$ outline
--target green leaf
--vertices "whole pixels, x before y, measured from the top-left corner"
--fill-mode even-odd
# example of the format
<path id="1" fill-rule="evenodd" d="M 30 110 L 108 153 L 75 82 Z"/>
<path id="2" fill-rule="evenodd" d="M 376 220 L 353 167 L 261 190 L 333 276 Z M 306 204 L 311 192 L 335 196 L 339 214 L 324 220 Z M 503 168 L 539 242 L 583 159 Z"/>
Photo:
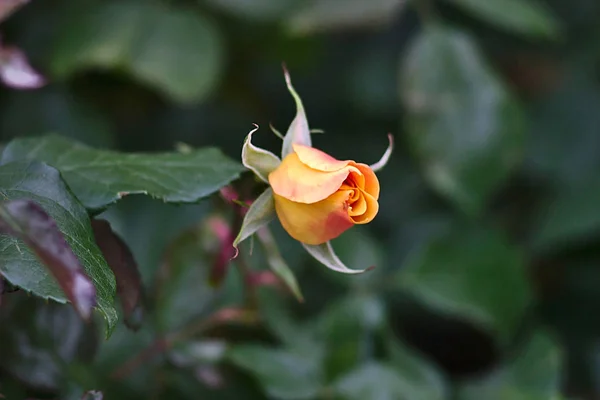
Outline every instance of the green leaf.
<path id="1" fill-rule="evenodd" d="M 292 144 L 298 144 L 308 146 L 312 146 L 310 131 L 306 115 L 301 98 L 299 97 L 292 85 L 291 78 L 286 68 L 284 66 L 284 75 L 287 87 L 295 102 L 297 110 L 296 116 L 290 125 L 284 137 L 282 148 L 282 158 L 293 152 Z"/>
<path id="2" fill-rule="evenodd" d="M 250 2 L 246 0 L 204 0 L 208 3 L 241 19 L 263 22 L 277 20 L 290 11 L 300 0 L 254 0 Z"/>
<path id="3" fill-rule="evenodd" d="M 335 253 L 330 241 L 320 245 L 310 245 L 302 243 L 303 246 L 312 257 L 328 268 L 334 271 L 347 274 L 357 274 L 372 270 L 376 266 L 370 266 L 363 269 L 350 269 L 341 261 Z"/>
<path id="4" fill-rule="evenodd" d="M 342 4 L 337 0 L 318 0 L 306 3 L 288 20 L 288 29 L 295 35 L 306 35 L 320 32 L 358 27 L 378 27 L 391 21 L 407 2 L 403 0 L 377 0 L 366 2 L 362 0 L 347 0 Z"/>
<path id="5" fill-rule="evenodd" d="M 252 135 L 259 128 L 255 124 L 255 129 L 250 132 L 245 139 L 242 151 L 242 162 L 244 166 L 254 172 L 260 179 L 266 183 L 268 183 L 268 175 L 279 166 L 281 162 L 277 156 L 270 152 L 261 148 L 255 146 L 251 143 Z"/>
<path id="6" fill-rule="evenodd" d="M 510 245 L 503 236 L 494 231 L 456 226 L 457 228 L 433 239 L 411 258 L 398 276 L 403 287 L 419 299 L 440 312 L 459 316 L 496 335 L 499 343 L 503 346 L 510 341 L 532 300 L 532 296 L 526 275 L 523 256 L 518 250 Z"/>
<path id="7" fill-rule="evenodd" d="M 73 14 L 64 20 L 56 40 L 52 61 L 51 70 L 58 77 L 65 77 L 75 72 L 79 68 L 97 67 L 102 68 L 127 68 L 130 50 L 133 45 L 139 28 L 144 24 L 147 17 L 140 5 L 130 1 L 122 2 L 106 2 L 102 5 L 92 2 L 81 2 L 72 9 Z M 73 32 L 79 32 L 75 36 Z"/>
<path id="8" fill-rule="evenodd" d="M 213 91 L 220 78 L 224 59 L 223 44 L 216 25 L 210 20 L 191 10 L 180 10 L 156 7 L 154 19 L 139 30 L 138 43 L 131 50 L 130 67 L 134 76 L 150 85 L 155 86 L 175 101 L 182 103 L 196 102 L 204 99 Z"/>
<path id="9" fill-rule="evenodd" d="M 432 400 L 431 393 L 428 389 L 414 384 L 411 380 L 403 376 L 391 365 L 381 362 L 371 361 L 360 366 L 335 382 L 333 390 L 344 400 L 395 400 L 399 399 L 424 400 Z"/>
<path id="10" fill-rule="evenodd" d="M 600 137 L 597 133 L 597 128 L 600 124 L 600 113 L 596 112 L 600 105 L 600 89 L 596 77 L 581 72 L 579 66 L 574 66 L 566 70 L 559 86 L 548 95 L 541 98 L 532 104 L 530 109 L 531 129 L 528 133 L 524 167 L 529 175 L 551 185 L 560 192 L 565 186 L 584 186 L 597 180 L 600 169 L 600 160 L 596 150 L 600 145 Z M 587 104 L 586 108 L 580 105 Z"/>
<path id="11" fill-rule="evenodd" d="M 45 162 L 58 169 L 65 180 L 78 198 L 88 209 L 99 210 L 127 195 L 140 193 L 159 198 L 166 202 L 195 202 L 215 192 L 239 176 L 243 167 L 224 156 L 220 150 L 213 148 L 203 148 L 184 154 L 180 153 L 130 154 L 104 150 L 97 150 L 55 135 L 48 135 L 43 137 L 16 139 L 9 143 L 3 153 L 0 162 L 4 164 L 13 161 L 24 159 L 32 159 Z"/>
<path id="12" fill-rule="evenodd" d="M 533 104 L 531 109 L 532 129 L 528 136 L 525 170 L 530 179 L 540 181 L 551 189 L 536 207 L 531 229 L 531 244 L 534 250 L 542 252 L 589 244 L 597 235 L 597 228 L 600 221 L 597 210 L 600 188 L 597 177 L 600 170 L 600 159 L 597 155 L 600 137 L 597 133 L 597 128 L 600 123 L 600 113 L 595 111 L 600 105 L 600 90 L 595 78 L 574 66 L 566 70 L 559 87 L 548 96 L 541 98 Z"/>
<path id="13" fill-rule="evenodd" d="M 563 352 L 560 347 L 560 342 L 548 332 L 540 330 L 534 333 L 531 337 L 518 352 L 515 357 L 509 365 L 510 371 L 508 375 L 512 381 L 522 389 L 540 394 L 544 393 L 547 398 L 558 394 L 561 386 L 561 368 Z"/>
<path id="14" fill-rule="evenodd" d="M 373 357 L 374 337 L 383 324 L 385 317 L 382 300 L 376 296 L 366 293 L 353 293 L 329 306 L 324 312 L 320 314 L 318 320 L 317 333 L 324 348 L 325 356 L 324 364 L 327 380 L 337 379 L 343 374 L 347 373 L 365 361 Z"/>
<path id="15" fill-rule="evenodd" d="M 459 390 L 458 400 L 477 400 L 481 399 L 498 400 L 510 399 L 521 400 L 540 400 L 555 399 L 560 395 L 561 355 L 556 342 L 544 332 L 536 332 L 534 336 L 526 343 L 526 347 L 519 353 L 516 359 L 512 360 L 497 372 L 480 380 L 462 385 Z"/>
<path id="16" fill-rule="evenodd" d="M 313 399 L 322 387 L 322 376 L 319 359 L 313 356 L 289 351 L 282 349 L 274 349 L 257 345 L 241 345 L 231 349 L 228 355 L 229 360 L 235 365 L 245 370 L 256 378 L 267 394 L 271 397 L 282 400 L 291 399 L 297 400 L 302 399 Z"/>
<path id="17" fill-rule="evenodd" d="M 598 210 L 600 202 L 600 185 L 594 182 L 587 185 L 580 185 L 576 187 L 565 187 L 557 195 L 550 198 L 545 205 L 539 207 L 537 218 L 534 224 L 533 243 L 536 250 L 543 251 L 552 250 L 562 246 L 580 243 L 587 238 L 596 234 L 600 225 L 600 214 Z"/>
<path id="18" fill-rule="evenodd" d="M 0 167 L 0 191 L 4 200 L 28 199 L 37 202 L 54 220 L 96 288 L 97 307 L 104 316 L 107 324 L 106 335 L 110 335 L 117 321 L 117 314 L 113 305 L 116 289 L 115 279 L 95 241 L 88 215 L 85 209 L 70 192 L 56 169 L 41 163 L 13 162 Z M 65 303 L 67 298 L 55 280 L 49 275 L 48 271 L 25 244 L 19 240 L 8 236 L 0 236 L 0 246 L 3 250 L 0 254 L 0 272 L 11 283 L 33 293 L 38 296 Z"/>
<path id="19" fill-rule="evenodd" d="M 533 37 L 556 37 L 560 31 L 559 23 L 552 13 L 547 9 L 543 3 L 537 0 L 447 0 L 465 9 L 474 15 L 509 32 L 516 32 Z"/>
<path id="20" fill-rule="evenodd" d="M 275 216 L 275 208 L 272 188 L 267 188 L 252 204 L 245 215 L 244 218 L 241 229 L 233 243 L 235 249 L 242 242 L 256 232 L 262 227 L 267 225 Z"/>
<path id="21" fill-rule="evenodd" d="M 402 376 L 405 381 L 410 383 L 410 391 L 414 394 L 409 398 L 419 398 L 418 396 L 428 400 L 442 400 L 447 399 L 448 389 L 447 382 L 441 372 L 436 366 L 420 355 L 396 339 L 395 335 L 389 330 L 387 332 L 387 340 L 390 362 L 398 374 Z"/>
<path id="22" fill-rule="evenodd" d="M 92 282 L 86 274 L 77 258 L 68 245 L 53 219 L 35 201 L 20 199 L 0 203 L 0 231 L 13 237 L 22 240 L 52 274 L 61 288 L 80 316 L 85 320 L 89 320 L 93 309 L 96 305 L 96 290 Z"/>
<path id="23" fill-rule="evenodd" d="M 0 130 L 5 138 L 12 138 L 36 135 L 46 132 L 59 132 L 64 136 L 95 147 L 111 147 L 114 143 L 114 135 L 110 120 L 84 96 L 68 91 L 68 87 L 53 84 L 39 90 L 31 91 L 16 91 L 8 92 L 7 105 L 0 109 Z M 30 116 L 37 115 L 36 119 Z"/>
<path id="24" fill-rule="evenodd" d="M 124 69 L 137 79 L 159 89 L 174 100 L 183 103 L 201 101 L 212 91 L 219 79 L 224 58 L 222 42 L 217 28 L 212 21 L 191 10 L 178 9 L 158 3 L 135 0 L 96 2 L 75 5 L 68 19 L 63 25 L 56 46 L 52 68 L 55 74 L 61 78 L 81 68 L 99 67 L 109 69 Z"/>
<path id="25" fill-rule="evenodd" d="M 432 25 L 417 38 L 405 56 L 402 72 L 402 98 L 407 110 L 407 128 L 412 150 L 423 166 L 426 177 L 434 189 L 450 199 L 466 212 L 472 214 L 480 212 L 489 196 L 503 183 L 519 162 L 523 143 L 523 125 L 521 108 L 483 61 L 481 55 L 470 37 L 462 32 Z"/>

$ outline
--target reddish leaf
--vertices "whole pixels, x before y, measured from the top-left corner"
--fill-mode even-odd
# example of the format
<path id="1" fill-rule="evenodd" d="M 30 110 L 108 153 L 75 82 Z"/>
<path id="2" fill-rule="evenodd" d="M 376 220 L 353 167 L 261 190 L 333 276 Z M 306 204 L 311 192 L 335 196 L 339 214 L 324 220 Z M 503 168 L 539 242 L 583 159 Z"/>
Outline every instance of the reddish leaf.
<path id="1" fill-rule="evenodd" d="M 135 330 L 139 329 L 143 316 L 143 307 L 142 303 L 143 293 L 142 283 L 137 264 L 129 247 L 112 229 L 109 223 L 105 220 L 100 219 L 96 219 L 92 221 L 92 227 L 96 241 L 115 276 L 117 289 L 117 295 L 119 296 L 125 316 L 125 322 L 128 327 Z"/>
<path id="2" fill-rule="evenodd" d="M 89 319 L 93 308 L 96 304 L 96 290 L 90 279 L 86 274 L 77 258 L 59 230 L 54 220 L 36 203 L 30 200 L 15 200 L 0 204 L 0 228 L 2 232 L 23 240 L 55 277 L 65 294 L 82 318 Z"/>

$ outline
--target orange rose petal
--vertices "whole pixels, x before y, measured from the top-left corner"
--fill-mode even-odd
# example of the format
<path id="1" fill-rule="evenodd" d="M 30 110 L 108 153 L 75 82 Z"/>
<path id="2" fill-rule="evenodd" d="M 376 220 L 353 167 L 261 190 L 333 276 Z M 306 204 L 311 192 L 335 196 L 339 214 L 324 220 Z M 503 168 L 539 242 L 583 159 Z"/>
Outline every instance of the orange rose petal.
<path id="1" fill-rule="evenodd" d="M 293 148 L 302 163 L 314 169 L 327 172 L 338 171 L 351 164 L 355 164 L 354 162 L 349 160 L 341 161 L 334 158 L 323 151 L 310 147 L 294 143 Z"/>
<path id="2" fill-rule="evenodd" d="M 357 163 L 356 166 L 361 172 L 364 177 L 364 185 L 362 188 L 368 193 L 376 200 L 378 200 L 380 191 L 380 187 L 379 182 L 377 177 L 373 171 L 367 164 Z"/>
<path id="3" fill-rule="evenodd" d="M 348 190 L 352 191 L 352 192 L 349 197 L 348 202 L 350 203 L 354 202 L 358 200 L 361 194 L 360 193 L 360 189 L 356 188 L 355 186 L 351 186 L 346 183 L 343 183 L 339 190 Z"/>
<path id="4" fill-rule="evenodd" d="M 378 213 L 379 206 L 377 200 L 372 196 L 370 194 L 363 191 L 363 197 L 366 203 L 366 210 L 364 214 L 357 216 L 353 216 L 352 219 L 356 224 L 365 224 L 371 222 Z"/>
<path id="5" fill-rule="evenodd" d="M 351 203 L 351 208 L 349 211 L 349 215 L 352 217 L 363 215 L 367 210 L 368 205 L 364 195 L 361 194 L 358 199 L 352 205 Z"/>
<path id="6" fill-rule="evenodd" d="M 351 193 L 348 191 L 338 191 L 326 199 L 312 204 L 296 203 L 276 194 L 274 196 L 277 215 L 284 229 L 295 239 L 303 243 L 311 245 L 316 245 L 324 243 L 339 236 L 342 233 L 354 225 L 353 221 L 348 214 L 347 204 L 346 202 Z"/>
<path id="7" fill-rule="evenodd" d="M 269 174 L 268 179 L 274 193 L 289 200 L 300 203 L 305 203 L 309 204 L 318 202 L 328 197 L 337 191 L 346 179 L 350 171 L 358 171 L 355 167 L 345 166 L 341 170 L 330 172 L 326 172 L 315 170 L 304 164 L 300 160 L 297 153 L 292 153 L 285 157 L 277 169 Z"/>
<path id="8" fill-rule="evenodd" d="M 353 162 L 351 165 L 356 166 L 357 170 L 350 173 L 348 177 L 348 183 L 355 187 L 363 189 L 365 185 L 365 178 L 358 168 L 357 164 Z"/>

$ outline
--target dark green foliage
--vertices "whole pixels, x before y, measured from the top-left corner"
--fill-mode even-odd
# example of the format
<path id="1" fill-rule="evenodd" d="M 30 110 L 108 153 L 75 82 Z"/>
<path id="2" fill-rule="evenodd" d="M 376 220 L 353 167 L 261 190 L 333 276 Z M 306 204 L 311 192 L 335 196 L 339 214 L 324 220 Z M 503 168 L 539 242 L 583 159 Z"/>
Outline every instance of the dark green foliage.
<path id="1" fill-rule="evenodd" d="M 30 0 L 0 4 L 0 142 L 0 394 L 7 399 L 100 400 L 104 399 L 511 400 L 596 399 L 600 397 L 597 351 L 600 332 L 600 184 L 600 3 L 595 0 L 204 0 Z M 237 259 L 230 244 L 237 234 L 247 201 L 253 201 L 266 187 L 243 169 L 239 160 L 245 135 L 258 123 L 252 142 L 279 155 L 281 141 L 267 129 L 270 123 L 284 133 L 296 112 L 283 78 L 281 63 L 285 62 L 305 107 L 310 127 L 326 131 L 312 136 L 313 145 L 336 157 L 372 164 L 384 153 L 388 131 L 397 144 L 389 164 L 378 174 L 381 188 L 379 215 L 370 225 L 357 226 L 332 242 L 338 255 L 351 269 L 376 268 L 361 275 L 338 274 L 317 263 L 274 222 L 268 232 L 243 241 Z M 16 48 L 48 82 L 43 88 L 19 90 L 10 60 Z M 78 278 L 95 291 L 76 291 Z"/>

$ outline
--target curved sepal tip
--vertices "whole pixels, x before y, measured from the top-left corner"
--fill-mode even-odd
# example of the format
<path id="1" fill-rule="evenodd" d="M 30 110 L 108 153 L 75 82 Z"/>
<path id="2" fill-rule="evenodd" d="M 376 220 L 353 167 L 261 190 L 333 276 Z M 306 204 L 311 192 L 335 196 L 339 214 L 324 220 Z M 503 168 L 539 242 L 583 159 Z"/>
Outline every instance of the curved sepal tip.
<path id="1" fill-rule="evenodd" d="M 390 158 L 393 151 L 394 143 L 393 137 L 391 133 L 388 133 L 388 137 L 389 143 L 388 147 L 384 153 L 379 161 L 371 165 L 370 168 L 375 172 L 376 172 L 382 169 L 388 162 Z"/>
<path id="2" fill-rule="evenodd" d="M 254 172 L 256 176 L 268 184 L 268 177 L 269 173 L 276 169 L 281 162 L 277 156 L 267 150 L 258 147 L 252 144 L 251 140 L 252 138 L 252 134 L 257 131 L 259 127 L 257 124 L 253 124 L 256 128 L 250 131 L 245 140 L 242 150 L 242 162 L 244 166 Z"/>
<path id="3" fill-rule="evenodd" d="M 337 272 L 348 274 L 357 274 L 369 271 L 375 268 L 375 266 L 371 266 L 361 270 L 356 270 L 348 268 L 339 258 L 335 253 L 330 241 L 329 241 L 320 245 L 311 245 L 303 244 L 303 246 L 311 256 L 328 268 Z"/>

